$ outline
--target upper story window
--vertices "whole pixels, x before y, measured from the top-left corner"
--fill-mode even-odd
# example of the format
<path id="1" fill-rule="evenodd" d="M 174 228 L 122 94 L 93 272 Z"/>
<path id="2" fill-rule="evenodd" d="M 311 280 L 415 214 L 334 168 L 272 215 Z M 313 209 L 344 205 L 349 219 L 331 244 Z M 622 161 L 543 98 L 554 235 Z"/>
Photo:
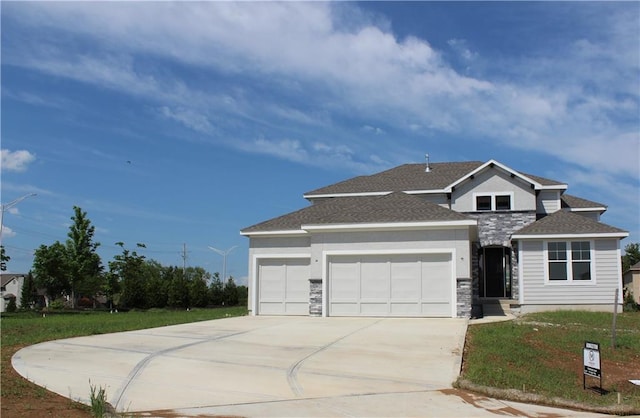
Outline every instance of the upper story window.
<path id="1" fill-rule="evenodd" d="M 475 194 L 475 211 L 503 211 L 512 210 L 513 194 L 511 193 L 493 193 L 491 194 Z"/>
<path id="2" fill-rule="evenodd" d="M 547 276 L 549 281 L 560 282 L 583 281 L 588 281 L 592 280 L 592 268 L 591 245 L 590 241 L 577 241 L 569 242 L 560 241 L 556 242 L 547 242 L 547 255 L 548 265 Z"/>

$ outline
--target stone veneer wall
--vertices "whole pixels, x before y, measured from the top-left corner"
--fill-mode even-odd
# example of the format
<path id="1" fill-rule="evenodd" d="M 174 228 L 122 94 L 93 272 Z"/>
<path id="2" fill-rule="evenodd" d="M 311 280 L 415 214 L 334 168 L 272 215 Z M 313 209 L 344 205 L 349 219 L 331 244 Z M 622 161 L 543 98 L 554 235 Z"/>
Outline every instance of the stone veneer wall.
<path id="1" fill-rule="evenodd" d="M 457 302 L 456 307 L 457 317 L 462 318 L 470 318 L 471 314 L 472 306 L 472 282 L 471 278 L 457 278 L 457 284 L 456 288 L 457 296 Z"/>
<path id="2" fill-rule="evenodd" d="M 310 283 L 309 309 L 309 316 L 322 316 L 322 279 L 309 279 Z"/>
<path id="3" fill-rule="evenodd" d="M 511 265 L 512 299 L 518 299 L 519 295 L 517 245 L 516 241 L 512 243 L 510 238 L 515 232 L 536 221 L 536 215 L 535 211 L 524 211 L 520 212 L 499 212 L 467 213 L 468 216 L 478 221 L 478 228 L 479 242 L 474 242 L 471 249 L 472 253 L 472 278 L 473 300 L 477 301 L 479 297 L 479 284 L 478 251 L 481 247 L 490 246 L 499 246 L 511 248 Z"/>

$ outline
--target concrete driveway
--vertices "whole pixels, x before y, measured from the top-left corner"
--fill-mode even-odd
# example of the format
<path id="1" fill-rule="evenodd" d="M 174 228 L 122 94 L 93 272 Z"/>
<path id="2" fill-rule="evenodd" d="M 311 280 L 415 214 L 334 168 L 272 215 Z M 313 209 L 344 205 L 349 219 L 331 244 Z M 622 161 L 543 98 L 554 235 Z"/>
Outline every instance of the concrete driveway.
<path id="1" fill-rule="evenodd" d="M 137 331 L 53 341 L 25 348 L 16 353 L 12 360 L 13 367 L 24 377 L 61 395 L 89 404 L 90 385 L 106 388 L 107 399 L 117 411 L 148 412 L 140 416 L 209 416 L 221 415 L 266 416 L 494 416 L 497 412 L 512 409 L 508 415 L 525 416 L 598 416 L 594 414 L 579 414 L 555 409 L 501 402 L 474 396 L 450 389 L 459 372 L 467 320 L 456 319 L 258 317 L 240 317 Z"/>

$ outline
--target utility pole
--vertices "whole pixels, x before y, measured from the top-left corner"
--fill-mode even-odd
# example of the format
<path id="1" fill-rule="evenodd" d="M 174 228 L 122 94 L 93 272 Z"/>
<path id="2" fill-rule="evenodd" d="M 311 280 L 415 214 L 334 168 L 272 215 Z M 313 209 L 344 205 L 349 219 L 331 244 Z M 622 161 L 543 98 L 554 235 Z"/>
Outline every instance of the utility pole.
<path id="1" fill-rule="evenodd" d="M 182 255 L 181 255 L 183 259 L 183 278 L 187 279 L 186 278 L 186 262 L 187 256 L 186 247 L 186 243 L 183 243 L 183 248 Z"/>

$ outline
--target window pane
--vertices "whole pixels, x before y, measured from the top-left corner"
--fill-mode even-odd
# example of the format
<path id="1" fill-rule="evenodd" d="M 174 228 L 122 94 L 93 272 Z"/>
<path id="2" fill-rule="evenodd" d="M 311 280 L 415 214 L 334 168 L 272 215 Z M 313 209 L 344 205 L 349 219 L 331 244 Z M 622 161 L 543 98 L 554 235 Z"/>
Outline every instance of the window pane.
<path id="1" fill-rule="evenodd" d="M 567 280 L 567 274 L 566 263 L 562 262 L 549 262 L 549 280 Z"/>
<path id="2" fill-rule="evenodd" d="M 573 276 L 573 280 L 591 280 L 590 267 L 590 262 L 573 262 L 572 264 Z"/>
<path id="3" fill-rule="evenodd" d="M 572 260 L 590 260 L 590 242 L 571 242 L 572 252 Z"/>
<path id="4" fill-rule="evenodd" d="M 489 211 L 492 209 L 491 206 L 491 196 L 477 196 L 476 199 L 476 210 L 481 211 Z"/>
<path id="5" fill-rule="evenodd" d="M 501 196 L 496 196 L 496 210 L 510 210 L 511 208 L 511 199 L 510 195 L 503 195 Z"/>
<path id="6" fill-rule="evenodd" d="M 548 256 L 549 260 L 567 260 L 566 247 L 566 242 L 548 242 Z"/>

